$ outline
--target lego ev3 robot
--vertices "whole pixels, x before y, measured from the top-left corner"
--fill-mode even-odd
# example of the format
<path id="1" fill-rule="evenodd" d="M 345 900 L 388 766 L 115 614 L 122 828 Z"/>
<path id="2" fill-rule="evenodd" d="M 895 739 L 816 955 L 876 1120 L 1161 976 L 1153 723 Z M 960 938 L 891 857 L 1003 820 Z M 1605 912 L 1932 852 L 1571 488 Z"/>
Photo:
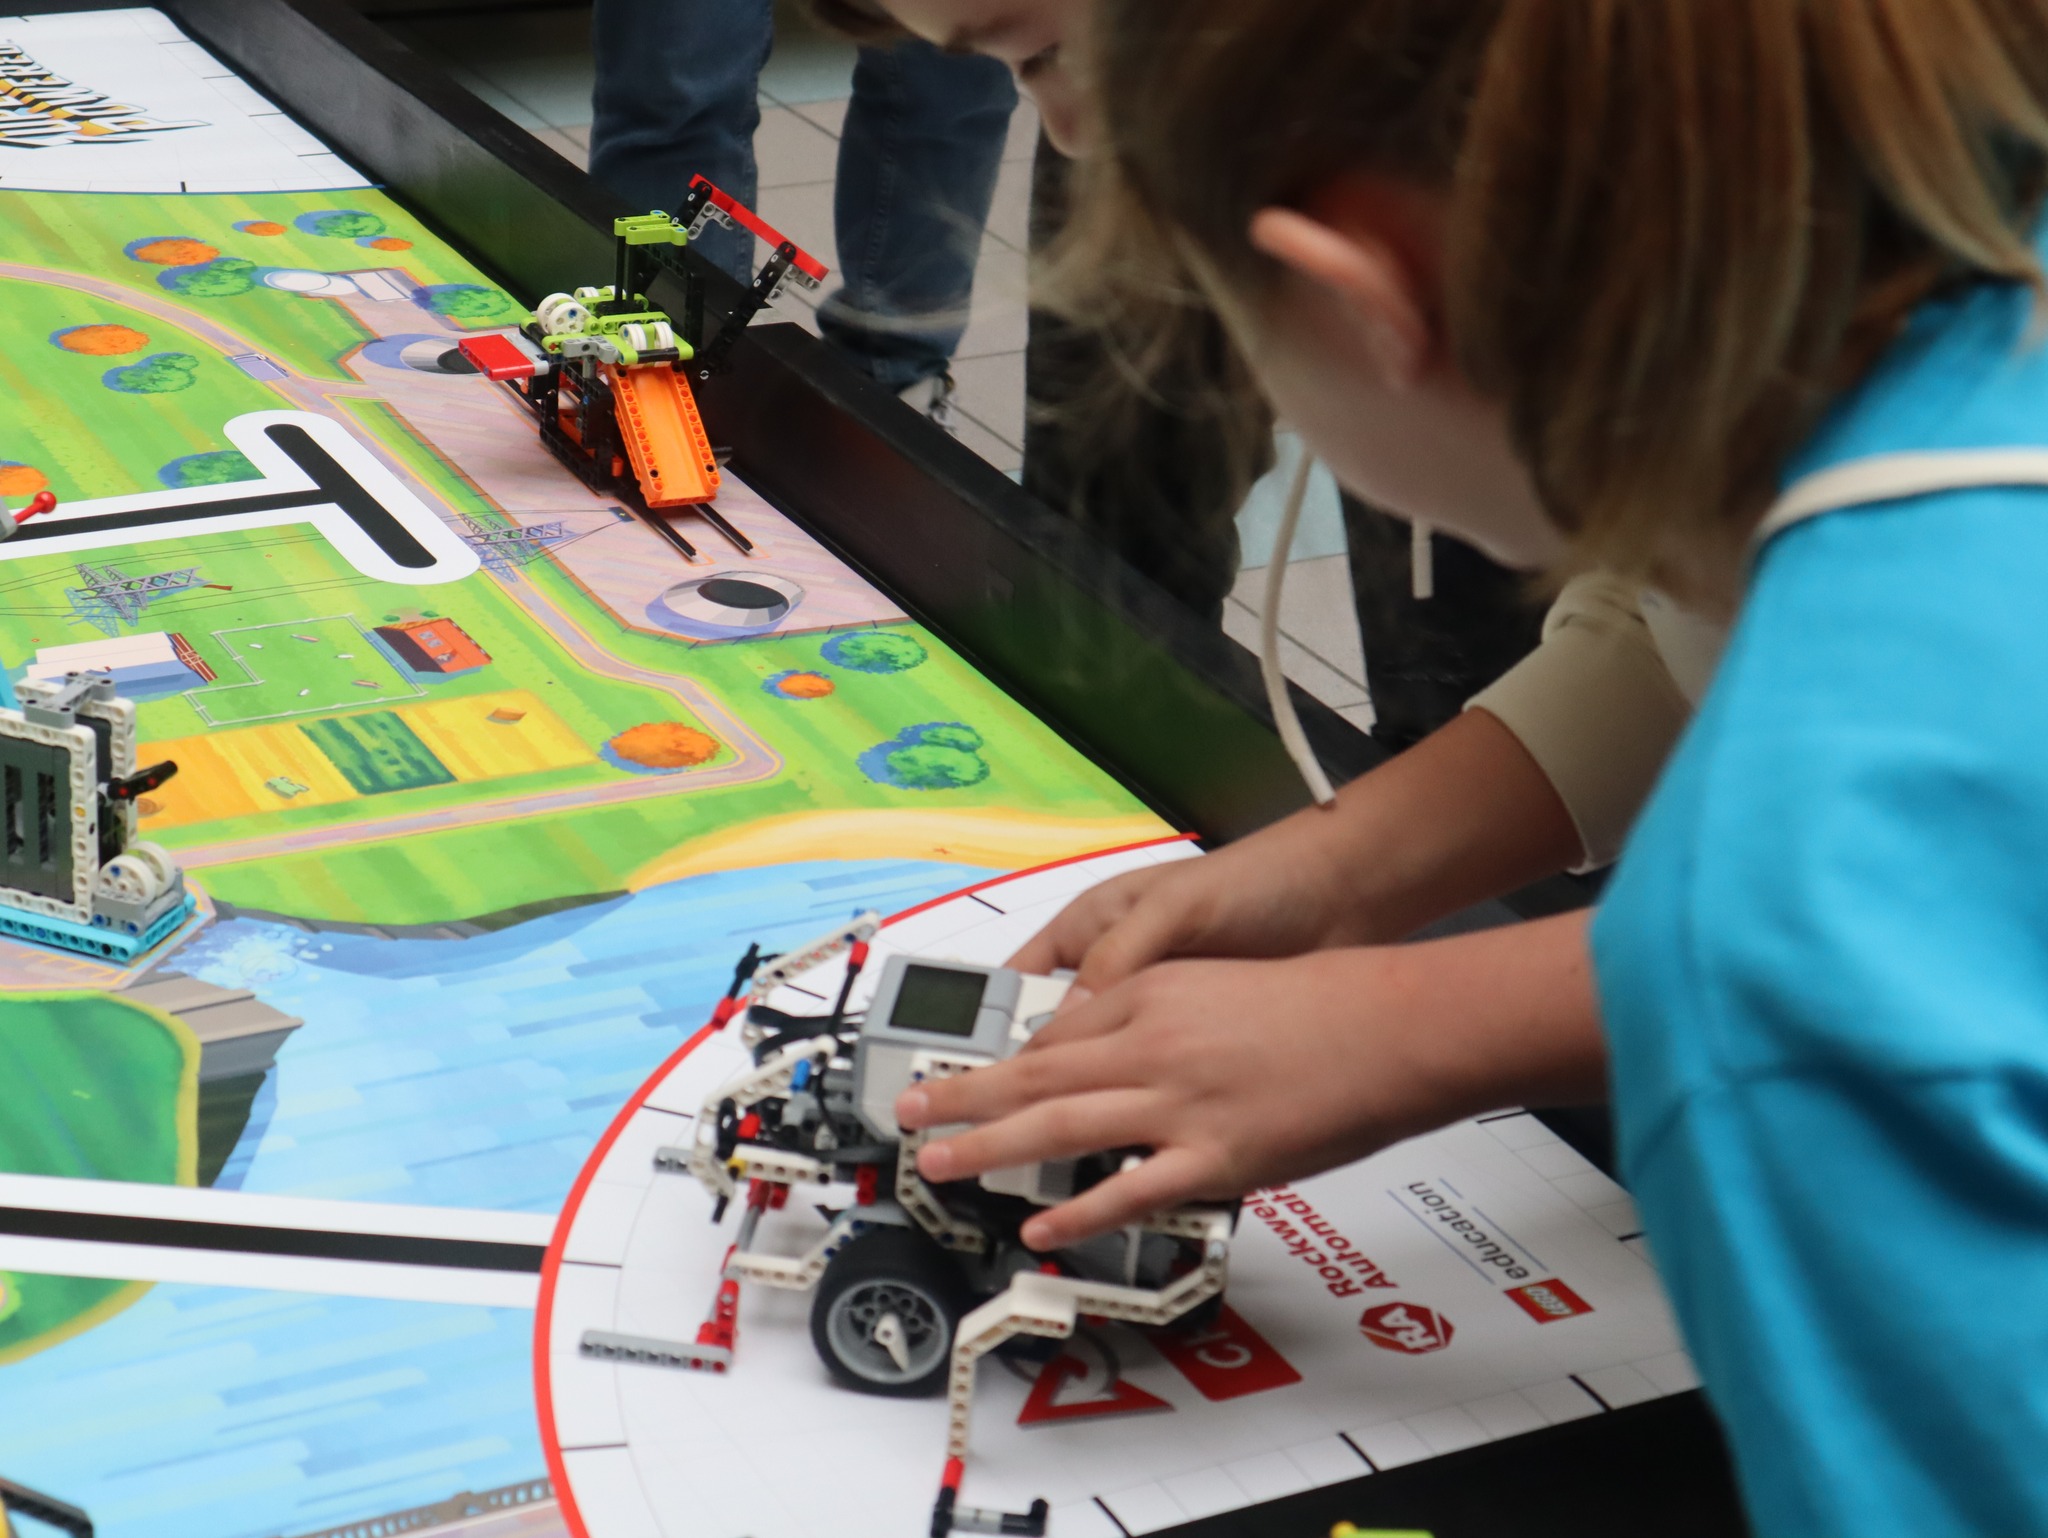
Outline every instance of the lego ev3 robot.
<path id="1" fill-rule="evenodd" d="M 709 1317 L 693 1345 L 587 1332 L 580 1349 L 593 1356 L 718 1372 L 731 1366 L 740 1283 L 812 1293 L 811 1337 L 827 1368 L 848 1388 L 886 1396 L 948 1395 L 947 1457 L 931 1532 L 1044 1533 L 1046 1502 L 1025 1513 L 990 1512 L 958 1505 L 979 1358 L 1024 1337 L 1067 1338 L 1083 1315 L 1147 1328 L 1192 1327 L 1221 1305 L 1235 1215 L 1229 1207 L 1185 1206 L 1070 1251 L 1035 1255 L 1018 1238 L 1025 1219 L 1106 1179 L 1139 1154 L 1107 1154 L 993 1171 L 975 1180 L 932 1186 L 917 1171 L 918 1148 L 947 1129 L 907 1134 L 893 1117 L 896 1097 L 911 1084 L 970 1071 L 1012 1057 L 1052 1016 L 1070 981 L 963 963 L 889 956 L 867 1010 L 849 1014 L 847 1004 L 881 920 L 872 913 L 780 959 L 749 952 L 713 1022 L 725 1026 L 733 1017 L 754 1062 L 707 1098 L 690 1143 L 660 1152 L 657 1167 L 697 1178 L 714 1198 L 714 1222 L 738 1199 L 745 1212 Z M 800 1187 L 814 1188 L 825 1229 L 802 1255 L 771 1254 L 755 1247 L 761 1220 Z M 788 1015 L 767 1002 L 780 986 L 846 953 L 849 965 L 829 1015 Z"/>

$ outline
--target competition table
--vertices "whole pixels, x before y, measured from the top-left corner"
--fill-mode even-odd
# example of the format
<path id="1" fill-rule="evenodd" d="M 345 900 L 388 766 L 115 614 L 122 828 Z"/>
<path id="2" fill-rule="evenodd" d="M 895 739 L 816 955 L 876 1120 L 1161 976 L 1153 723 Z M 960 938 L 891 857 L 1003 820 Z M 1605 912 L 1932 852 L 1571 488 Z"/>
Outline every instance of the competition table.
<path id="1" fill-rule="evenodd" d="M 706 424 L 730 471 L 1172 824 L 1213 845 L 1244 835 L 1304 803 L 1299 780 L 1273 732 L 1253 658 L 1099 549 L 971 453 L 895 402 L 794 325 L 755 325 L 700 393 Z M 171 19 L 497 282 L 526 301 L 610 271 L 614 202 L 572 167 L 357 15 L 319 0 L 164 0 Z M 1727 1535 L 1743 1530 L 1717 1434 L 1698 1394 L 1690 1391 L 1207 1518 L 1174 1530 L 1185 1534 L 1318 1533 L 1337 1520 L 1438 1534 Z M 1380 755 L 1363 734 L 1297 691 L 1309 739 L 1340 782 L 1373 767 Z M 1571 883 L 1554 883 L 1461 920 L 1471 926 L 1556 911 L 1583 898 Z M 714 336 L 742 297 L 737 284 L 701 266 L 707 324 Z M 1549 1120 L 1571 1143 L 1601 1159 L 1599 1118 L 1562 1112 Z M 84 3 L 31 5 L 28 16 L 97 9 Z M 680 308 L 679 284 L 662 278 L 652 297 Z M 90 1490 L 63 1497 L 90 1506 Z"/>

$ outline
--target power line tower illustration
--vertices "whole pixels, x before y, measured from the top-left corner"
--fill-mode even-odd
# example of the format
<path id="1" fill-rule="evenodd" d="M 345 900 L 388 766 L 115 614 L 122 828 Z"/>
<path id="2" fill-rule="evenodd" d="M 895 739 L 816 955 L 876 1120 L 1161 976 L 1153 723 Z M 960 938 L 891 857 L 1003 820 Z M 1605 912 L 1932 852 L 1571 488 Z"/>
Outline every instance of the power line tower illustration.
<path id="1" fill-rule="evenodd" d="M 76 619 L 89 623 L 109 636 L 118 636 L 123 625 L 135 626 L 145 608 L 158 599 L 194 589 L 230 590 L 226 585 L 207 582 L 196 567 L 131 577 L 112 567 L 78 563 L 81 586 L 65 589 Z"/>
<path id="2" fill-rule="evenodd" d="M 465 513 L 463 538 L 489 571 L 501 577 L 508 576 L 546 553 L 548 547 L 568 538 L 565 527 L 560 521 L 522 527 L 496 527 Z"/>

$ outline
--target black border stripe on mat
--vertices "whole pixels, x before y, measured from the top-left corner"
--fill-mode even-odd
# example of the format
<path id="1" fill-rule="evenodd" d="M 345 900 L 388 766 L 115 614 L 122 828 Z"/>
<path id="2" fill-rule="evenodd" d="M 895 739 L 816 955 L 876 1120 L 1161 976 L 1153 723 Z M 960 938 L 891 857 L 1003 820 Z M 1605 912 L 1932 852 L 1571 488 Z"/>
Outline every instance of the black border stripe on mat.
<path id="1" fill-rule="evenodd" d="M 356 1233 L 124 1215 L 0 1207 L 0 1235 L 328 1260 L 397 1264 L 440 1269 L 539 1274 L 546 1251 L 546 1246 L 440 1237 Z"/>

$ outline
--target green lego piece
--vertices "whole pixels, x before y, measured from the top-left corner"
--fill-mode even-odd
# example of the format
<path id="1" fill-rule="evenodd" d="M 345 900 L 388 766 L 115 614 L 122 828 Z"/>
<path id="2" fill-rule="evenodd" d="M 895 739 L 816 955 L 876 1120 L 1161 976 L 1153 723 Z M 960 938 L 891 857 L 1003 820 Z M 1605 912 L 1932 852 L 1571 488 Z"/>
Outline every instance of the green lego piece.
<path id="1" fill-rule="evenodd" d="M 688 243 L 687 231 L 675 223 L 667 214 L 658 211 L 642 216 L 629 216 L 615 219 L 614 234 L 631 246 L 670 244 L 681 247 Z"/>

